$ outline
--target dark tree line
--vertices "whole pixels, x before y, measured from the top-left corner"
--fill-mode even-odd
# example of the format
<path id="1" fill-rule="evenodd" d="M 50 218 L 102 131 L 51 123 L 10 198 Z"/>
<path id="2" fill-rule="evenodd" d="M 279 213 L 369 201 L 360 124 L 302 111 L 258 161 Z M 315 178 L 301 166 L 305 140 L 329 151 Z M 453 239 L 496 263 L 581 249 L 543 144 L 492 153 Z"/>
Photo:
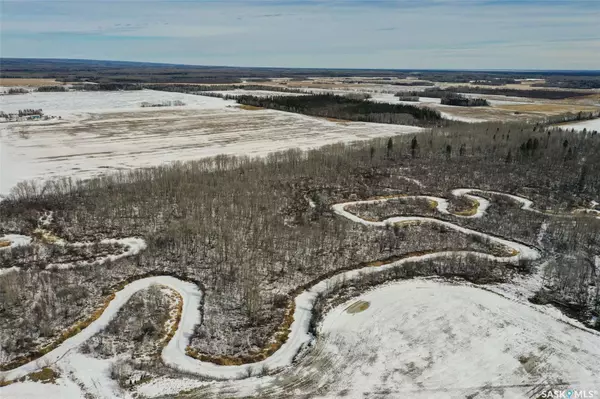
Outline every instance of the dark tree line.
<path id="1" fill-rule="evenodd" d="M 423 126 L 433 126 L 443 124 L 444 120 L 439 112 L 435 110 L 410 105 L 379 103 L 330 94 L 319 94 L 319 95 L 276 97 L 239 96 L 235 99 L 238 103 L 248 105 L 315 116 L 355 121 L 400 124 L 407 124 Z"/>
<path id="2" fill-rule="evenodd" d="M 519 84 L 520 82 L 514 79 L 510 78 L 492 78 L 494 79 L 490 79 L 486 80 L 486 79 L 470 81 L 470 83 L 474 84 L 490 86 L 500 86 L 510 84 Z"/>
<path id="3" fill-rule="evenodd" d="M 546 117 L 546 124 L 557 124 L 567 122 L 579 121 L 583 121 L 595 119 L 600 118 L 600 112 L 581 112 L 575 113 L 567 113 L 558 115 L 554 115 Z"/>
<path id="4" fill-rule="evenodd" d="M 178 85 L 174 84 L 170 85 L 158 84 L 147 84 L 142 86 L 147 89 L 172 92 L 190 93 L 193 94 L 200 92 L 216 91 L 245 90 L 260 90 L 276 92 L 298 93 L 296 94 L 306 93 L 305 90 L 276 86 L 258 85 L 254 84 L 240 85 L 233 84 L 225 85 L 197 84 L 184 84 Z"/>
<path id="5" fill-rule="evenodd" d="M 68 91 L 66 87 L 64 86 L 42 86 L 37 89 L 37 92 L 64 92 Z"/>
<path id="6" fill-rule="evenodd" d="M 7 92 L 7 94 L 11 95 L 18 94 L 25 94 L 29 92 L 29 91 L 23 88 L 10 88 Z"/>
<path id="7" fill-rule="evenodd" d="M 126 83 L 105 83 L 91 84 L 77 84 L 72 86 L 72 90 L 81 91 L 109 91 L 140 90 L 144 87 L 138 84 Z"/>
<path id="8" fill-rule="evenodd" d="M 43 110 L 41 109 L 24 109 L 22 110 L 18 110 L 18 115 L 19 117 L 37 115 L 42 116 L 43 114 Z"/>
<path id="9" fill-rule="evenodd" d="M 538 87 L 553 87 L 571 89 L 596 89 L 600 88 L 600 77 L 596 76 L 597 77 L 588 77 L 584 78 L 578 77 L 550 77 L 546 78 L 546 82 L 542 83 L 536 83 L 531 86 Z"/>
<path id="10" fill-rule="evenodd" d="M 400 101 L 419 102 L 419 96 L 415 96 L 408 94 L 405 92 L 399 92 L 394 95 L 394 96 L 398 98 L 399 102 Z"/>
<path id="11" fill-rule="evenodd" d="M 412 82 L 408 81 L 409 82 L 394 82 L 388 83 L 395 86 L 405 86 L 409 87 L 416 86 L 432 86 L 436 85 L 432 82 L 426 81 L 416 81 Z"/>
<path id="12" fill-rule="evenodd" d="M 459 87 L 437 88 L 429 88 L 422 91 L 412 91 L 409 95 L 438 98 L 444 98 L 451 94 L 458 93 L 468 93 L 492 95 L 498 95 L 518 97 L 525 97 L 543 99 L 549 99 L 560 100 L 568 98 L 587 96 L 591 93 L 587 92 L 560 90 L 528 89 L 493 88 L 487 87 L 457 86 Z"/>
<path id="13" fill-rule="evenodd" d="M 441 104 L 446 105 L 459 106 L 470 107 L 474 107 L 489 106 L 489 102 L 485 99 L 479 98 L 471 98 L 458 94 L 450 94 L 445 97 L 441 97 Z"/>

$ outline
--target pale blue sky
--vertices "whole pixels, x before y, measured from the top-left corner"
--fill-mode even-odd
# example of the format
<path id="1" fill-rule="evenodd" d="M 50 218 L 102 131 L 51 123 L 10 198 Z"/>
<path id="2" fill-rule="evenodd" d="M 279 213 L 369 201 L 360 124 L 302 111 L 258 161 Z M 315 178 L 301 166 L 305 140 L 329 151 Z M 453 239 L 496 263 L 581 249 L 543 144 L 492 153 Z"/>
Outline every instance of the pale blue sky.
<path id="1" fill-rule="evenodd" d="M 2 0 L 0 54 L 4 57 L 77 58 L 179 63 L 205 65 L 311 67 L 370 68 L 495 69 L 600 69 L 600 0 L 345 0 L 301 0 L 291 1 L 257 0 L 242 1 L 168 0 L 133 1 L 99 0 Z"/>

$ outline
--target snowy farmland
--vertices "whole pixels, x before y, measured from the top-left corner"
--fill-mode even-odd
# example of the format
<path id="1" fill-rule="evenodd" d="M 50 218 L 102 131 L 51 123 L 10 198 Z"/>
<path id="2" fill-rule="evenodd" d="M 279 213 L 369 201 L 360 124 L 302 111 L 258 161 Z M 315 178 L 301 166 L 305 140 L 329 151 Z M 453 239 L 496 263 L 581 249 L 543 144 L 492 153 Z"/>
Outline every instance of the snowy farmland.
<path id="1" fill-rule="evenodd" d="M 204 96 L 143 90 L 127 92 L 96 92 L 32 93 L 23 95 L 3 96 L 0 109 L 10 113 L 25 108 L 42 108 L 45 113 L 63 117 L 61 121 L 13 122 L 0 124 L 0 194 L 7 194 L 14 185 L 26 179 L 45 179 L 68 176 L 87 178 L 111 171 L 151 166 L 176 161 L 183 161 L 223 154 L 258 156 L 271 152 L 293 148 L 311 148 L 342 141 L 348 142 L 421 131 L 418 127 L 365 123 L 339 123 L 312 117 L 270 110 L 247 111 L 238 108 L 234 102 Z M 141 108 L 142 101 L 153 103 L 177 100 L 184 102 L 186 106 L 151 108 Z"/>
<path id="2" fill-rule="evenodd" d="M 205 381 L 189 377 L 156 379 L 138 386 L 135 392 L 143 397 L 161 397 L 192 389 L 199 395 L 238 397 L 257 395 L 261 397 L 282 397 L 359 398 L 376 393 L 383 397 L 447 398 L 482 397 L 488 398 L 525 399 L 549 389 L 591 390 L 598 386 L 597 372 L 600 368 L 600 337 L 597 333 L 566 322 L 541 308 L 465 283 L 452 283 L 430 279 L 415 279 L 381 286 L 338 306 L 326 314 L 319 328 L 319 338 L 310 349 L 300 356 L 298 362 L 275 376 L 265 376 L 225 381 Z M 133 394 L 121 390 L 108 378 L 109 360 L 91 359 L 73 351 L 59 361 L 60 367 L 81 377 L 84 387 L 98 397 L 130 398 Z M 42 398 L 41 384 L 27 382 L 13 384 L 1 389 L 2 398 Z M 51 387 L 56 397 L 77 398 L 83 394 L 70 380 L 61 378 Z"/>
<path id="3" fill-rule="evenodd" d="M 369 164 L 358 157 L 345 165 L 361 165 L 357 178 L 340 186 L 339 181 L 355 173 L 331 168 L 331 177 L 315 174 L 314 187 L 337 187 L 332 199 L 303 193 L 280 194 L 277 187 L 296 182 L 285 176 L 270 186 L 263 173 L 251 181 L 255 169 L 227 170 L 213 182 L 192 174 L 175 186 L 166 184 L 164 197 L 155 188 L 145 191 L 168 200 L 150 202 L 142 190 L 131 190 L 141 200 L 93 202 L 113 187 L 86 196 L 83 210 L 44 210 L 33 233 L 13 227 L 24 220 L 31 226 L 35 209 L 0 225 L 0 254 L 17 266 L 0 268 L 2 298 L 10 287 L 12 303 L 0 311 L 20 310 L 3 319 L 0 358 L 5 361 L 0 376 L 0 398 L 135 398 L 185 396 L 196 397 L 274 397 L 363 398 L 367 397 L 468 398 L 539 398 L 546 389 L 600 389 L 600 334 L 585 327 L 590 315 L 575 321 L 550 305 L 534 305 L 527 300 L 553 283 L 552 273 L 567 257 L 555 261 L 557 227 L 548 219 L 570 217 L 577 211 L 584 225 L 599 203 L 587 199 L 567 215 L 542 212 L 521 192 L 439 188 L 429 176 L 453 177 L 451 168 L 427 169 L 428 175 L 411 173 L 408 156 L 392 169 L 378 169 L 374 161 L 375 147 L 386 142 L 374 143 Z M 43 180 L 64 176 L 85 178 L 99 174 L 223 154 L 259 155 L 292 147 L 308 148 L 330 143 L 409 133 L 386 147 L 407 149 L 414 134 L 422 129 L 407 126 L 356 123 L 246 107 L 217 98 L 145 90 L 134 92 L 33 94 L 0 98 L 3 109 L 41 108 L 62 118 L 49 121 L 6 122 L 0 125 L 0 195 L 26 178 Z M 220 298 L 205 265 L 222 264 L 223 257 L 186 257 L 212 245 L 212 232 L 203 226 L 218 226 L 222 214 L 204 204 L 226 203 L 228 198 L 242 199 L 231 204 L 260 204 L 257 215 L 284 215 L 280 219 L 265 217 L 255 231 L 274 231 L 263 240 L 231 241 L 239 253 L 255 251 L 256 243 L 276 243 L 268 253 L 289 249 L 281 256 L 261 259 L 266 266 L 310 256 L 310 251 L 290 252 L 299 245 L 333 255 L 314 262 L 335 265 L 346 246 L 359 253 L 371 243 L 361 239 L 376 229 L 389 234 L 378 239 L 380 251 L 356 260 L 350 250 L 348 268 L 326 271 L 319 269 L 304 277 L 296 266 L 288 281 L 317 281 L 290 295 L 291 303 L 279 302 L 284 321 L 259 358 L 240 358 L 262 345 L 257 339 L 235 357 L 245 340 L 261 335 L 235 311 L 244 307 L 228 305 L 226 298 L 249 289 L 243 285 Z M 417 261 L 434 276 L 425 267 L 445 267 L 463 256 L 468 273 L 512 276 L 475 285 L 457 279 L 423 278 L 392 282 L 413 275 Z M 90 297 L 84 301 L 61 301 L 76 312 L 33 313 L 39 302 L 70 285 L 77 294 L 85 285 L 73 283 L 73 275 L 90 282 Z M 158 312 L 141 312 L 137 296 L 159 285 L 180 298 Z M 262 287 L 259 283 L 270 278 L 254 259 L 239 258 L 233 266 L 258 277 L 254 291 L 268 292 L 288 286 L 284 279 Z M 424 99 L 422 106 L 437 108 L 445 117 L 475 122 L 476 110 L 438 104 L 439 99 Z M 36 274 L 57 279 L 44 297 L 21 282 Z M 175 253 L 156 232 L 190 242 L 200 238 L 193 251 Z M 347 218 L 334 232 L 336 246 L 325 247 L 324 225 L 315 216 L 334 223 Z M 419 214 L 385 213 L 414 199 L 427 205 L 427 217 L 421 214 L 425 208 L 414 202 Z M 250 215 L 243 207 L 223 206 L 233 217 L 226 225 L 246 233 L 237 215 Z M 28 333 L 42 325 L 41 320 L 50 320 L 61 339 Z M 21 334 L 42 350 L 27 356 L 24 347 L 11 347 Z M 141 341 L 135 336 L 148 319 L 156 337 Z M 226 196 L 225 184 L 258 182 L 243 196 L 238 184 Z M 56 371 L 48 389 L 36 381 L 39 372 Z M 528 222 L 528 234 L 515 234 L 507 221 Z M 90 312 L 97 301 L 103 305 L 82 323 L 71 324 L 80 313 Z M 170 275 L 189 260 L 190 265 L 184 280 Z M 492 106 L 480 110 L 500 117 L 512 112 Z M 302 225 L 289 223 L 289 217 L 306 208 Z M 471 240 L 445 239 L 418 225 L 447 236 L 458 232 Z M 524 265 L 532 272 L 514 275 L 509 263 Z M 35 259 L 21 257 L 16 247 L 31 247 Z M 293 163 L 288 170 L 300 172 L 297 182 L 312 176 Z M 396 101 L 392 94 L 378 93 L 372 101 Z M 397 246 L 391 256 L 382 250 L 387 238 Z M 590 249 L 595 267 L 600 267 L 597 242 Z M 142 103 L 169 104 L 176 102 L 186 105 L 142 108 Z M 596 237 L 597 225 L 591 224 L 582 237 Z M 362 238 L 340 242 L 340 231 Z M 107 287 L 117 287 L 105 302 L 99 302 Z M 473 205 L 466 211 L 455 201 L 461 197 Z M 385 171 L 374 180 L 363 170 Z M 562 141 L 548 135 L 549 142 L 562 149 Z M 290 197 L 293 210 L 278 209 Z M 321 229 L 311 248 L 312 227 Z M 179 196 L 174 186 L 195 190 Z M 165 265 L 165 275 L 155 275 L 157 264 Z M 241 339 L 229 339 L 233 331 L 245 332 Z M 388 184 L 400 180 L 411 182 L 411 187 Z M 500 196 L 509 198 L 496 214 Z M 268 309 L 273 300 L 267 297 L 261 307 Z M 494 274 L 484 268 L 497 261 Z M 70 259 L 57 258 L 73 248 Z M 212 350 L 216 347 L 235 348 L 230 352 Z M 407 242 L 420 245 L 416 248 L 399 246 Z M 181 227 L 202 226 L 187 233 Z M 422 158 L 428 168 L 435 158 Z M 212 185 L 223 191 L 204 192 Z M 337 289 L 340 282 L 356 284 Z M 493 176 L 492 167 L 480 173 Z M 493 227 L 483 224 L 488 216 Z M 475 186 L 469 179 L 463 187 Z M 38 254 L 49 257 L 41 263 Z"/>
<path id="4" fill-rule="evenodd" d="M 333 309 L 325 317 L 320 327 L 318 340 L 297 365 L 275 377 L 252 378 L 238 381 L 208 383 L 190 379 L 159 379 L 138 387 L 138 393 L 152 397 L 188 389 L 198 389 L 198 393 L 227 394 L 231 396 L 262 395 L 270 398 L 293 393 L 298 397 L 336 398 L 340 397 L 359 398 L 375 394 L 379 397 L 450 398 L 480 397 L 487 398 L 525 399 L 548 388 L 587 390 L 598 388 L 597 372 L 600 368 L 600 338 L 598 334 L 565 323 L 540 309 L 469 284 L 456 284 L 426 279 L 392 283 L 376 288 Z"/>
<path id="5" fill-rule="evenodd" d="M 244 95 L 248 95 L 260 97 L 281 96 L 298 96 L 307 95 L 307 93 L 297 93 L 280 91 L 258 90 L 253 90 L 235 89 L 233 90 L 229 90 L 208 92 L 208 93 L 228 96 L 237 97 Z"/>
<path id="6" fill-rule="evenodd" d="M 358 397 L 365 393 L 381 391 L 395 397 L 441 398 L 479 396 L 489 398 L 528 398 L 536 385 L 546 389 L 561 380 L 574 389 L 588 389 L 597 385 L 597 372 L 600 368 L 600 337 L 596 334 L 570 327 L 527 305 L 514 302 L 492 293 L 470 286 L 423 281 L 408 281 L 382 287 L 338 307 L 326 316 L 320 332 L 325 336 L 321 356 L 329 358 L 339 380 L 333 383 L 333 391 L 339 393 L 346 390 Z M 359 300 L 369 303 L 369 308 L 360 313 L 348 313 L 346 307 Z"/>
<path id="7" fill-rule="evenodd" d="M 588 131 L 600 131 L 600 118 L 584 121 L 580 121 L 573 123 L 569 123 L 560 125 L 561 128 L 566 129 L 574 129 L 577 131 L 582 131 L 585 129 Z"/>
<path id="8" fill-rule="evenodd" d="M 82 91 L 58 92 L 32 92 L 27 94 L 4 96 L 0 97 L 0 109 L 6 113 L 15 113 L 20 109 L 43 109 L 45 114 L 58 116 L 69 119 L 79 119 L 85 117 L 89 114 L 122 111 L 140 111 L 153 112 L 153 108 L 142 108 L 142 103 L 146 102 L 153 103 L 159 103 L 163 101 L 180 101 L 186 104 L 184 108 L 189 109 L 208 109 L 221 108 L 225 105 L 223 101 L 217 98 L 178 93 L 149 90 L 132 90 L 130 91 L 112 91 L 104 92 Z"/>

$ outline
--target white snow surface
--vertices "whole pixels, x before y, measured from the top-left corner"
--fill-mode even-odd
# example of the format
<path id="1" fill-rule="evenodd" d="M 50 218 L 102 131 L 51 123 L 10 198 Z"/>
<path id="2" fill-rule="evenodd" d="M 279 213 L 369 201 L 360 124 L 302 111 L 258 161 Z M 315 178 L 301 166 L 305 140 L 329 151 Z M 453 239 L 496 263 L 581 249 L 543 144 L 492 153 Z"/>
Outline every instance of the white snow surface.
<path id="1" fill-rule="evenodd" d="M 562 124 L 557 127 L 564 129 L 574 129 L 577 131 L 583 131 L 584 128 L 588 131 L 596 131 L 600 132 L 600 118 L 584 121 L 580 121 L 572 123 Z"/>
<path id="2" fill-rule="evenodd" d="M 596 387 L 600 381 L 596 375 L 600 365 L 600 337 L 598 333 L 570 324 L 561 313 L 555 314 L 527 303 L 526 298 L 503 294 L 502 289 L 498 288 L 499 295 L 485 288 L 462 282 L 455 284 L 435 279 L 416 279 L 386 284 L 350 300 L 327 313 L 319 328 L 319 344 L 306 353 L 295 365 L 275 376 L 257 377 L 233 381 L 203 381 L 191 379 L 160 378 L 140 386 L 136 392 L 148 397 L 167 395 L 198 387 L 208 394 L 226 392 L 228 397 L 243 397 L 262 394 L 266 397 L 362 398 L 380 392 L 386 397 L 449 398 L 463 398 L 478 392 L 480 397 L 491 398 L 521 399 L 530 398 L 531 390 L 549 387 L 549 381 L 562 380 L 573 389 L 588 389 Z M 349 305 L 359 301 L 369 302 L 369 308 L 360 313 L 350 314 L 346 311 Z M 327 387 L 326 394 L 313 394 L 319 385 Z M 532 358 L 530 364 L 522 365 L 520 358 Z M 320 363 L 326 364 L 326 369 L 318 369 Z"/>
<path id="3" fill-rule="evenodd" d="M 126 249 L 121 253 L 108 255 L 97 259 L 86 261 L 80 261 L 69 263 L 51 263 L 46 266 L 44 270 L 51 270 L 70 269 L 87 266 L 96 265 L 101 265 L 109 261 L 112 262 L 125 257 L 136 255 L 147 247 L 146 240 L 136 237 L 127 237 L 119 239 L 103 239 L 98 242 L 101 244 L 116 244 L 124 246 Z M 6 240 L 10 241 L 11 245 L 0 248 L 0 250 L 7 250 L 12 247 L 30 245 L 33 239 L 28 236 L 11 234 L 0 237 L 0 241 Z M 70 243 L 60 238 L 53 243 L 57 245 L 77 247 L 92 246 L 94 242 L 74 242 Z M 13 271 L 19 271 L 19 267 L 12 267 L 10 268 L 0 268 L 0 275 L 6 274 Z M 42 219 L 40 224 L 45 225 L 46 220 Z"/>
<path id="4" fill-rule="evenodd" d="M 129 92 L 93 92 L 33 93 L 20 96 L 4 96 L 0 108 L 6 111 L 24 108 L 42 108 L 47 114 L 64 116 L 63 120 L 0 123 L 0 195 L 6 195 L 21 181 L 33 179 L 42 182 L 56 178 L 67 177 L 84 179 L 112 172 L 204 158 L 220 154 L 254 156 L 263 156 L 269 153 L 293 148 L 308 149 L 340 142 L 350 142 L 409 133 L 413 134 L 425 130 L 419 127 L 359 122 L 339 123 L 320 118 L 272 110 L 245 111 L 237 107 L 234 102 L 211 97 L 142 90 Z M 189 105 L 177 107 L 140 108 L 141 101 L 158 102 L 166 99 L 179 99 Z"/>
<path id="5" fill-rule="evenodd" d="M 348 202 L 333 205 L 333 209 L 335 213 L 348 219 L 364 225 L 378 227 L 383 227 L 397 223 L 414 221 L 439 224 L 464 234 L 478 236 L 517 251 L 517 256 L 501 257 L 487 254 L 473 253 L 476 256 L 497 261 L 514 263 L 522 259 L 534 260 L 540 258 L 540 253 L 535 249 L 522 244 L 486 234 L 448 222 L 433 218 L 428 217 L 400 216 L 392 217 L 382 221 L 371 221 L 365 220 L 354 214 L 346 210 L 347 207 L 364 204 L 375 204 L 385 202 L 399 198 L 405 199 L 414 198 L 422 198 L 437 202 L 436 208 L 440 213 L 451 214 L 448 210 L 448 201 L 443 198 L 428 196 L 402 196 L 400 197 L 391 197 L 380 199 Z M 468 193 L 483 190 L 469 189 L 457 189 L 452 191 L 452 195 L 464 195 L 478 201 L 479 205 L 475 214 L 470 216 L 452 215 L 461 218 L 478 218 L 482 217 L 489 206 L 489 201 L 483 198 L 466 194 Z M 451 251 L 439 252 L 418 257 L 405 259 L 377 268 L 366 268 L 380 270 L 389 266 L 392 267 L 405 262 L 447 256 L 462 253 L 466 254 L 472 252 L 468 251 L 459 252 Z M 516 197 L 525 201 L 529 201 L 520 197 Z"/>
<path id="6" fill-rule="evenodd" d="M 67 378 L 58 378 L 55 384 L 50 383 L 46 384 L 38 383 L 30 381 L 12 384 L 5 387 L 0 387 L 0 398 L 5 399 L 37 399 L 41 398 L 48 399 L 80 399 L 84 396 L 77 384 Z"/>
<path id="7" fill-rule="evenodd" d="M 439 111 L 442 117 L 446 119 L 471 123 L 482 122 L 486 120 L 482 118 L 472 118 L 454 114 L 450 112 L 444 112 L 442 109 L 450 110 L 464 108 L 455 106 L 443 105 L 441 103 L 441 99 L 439 98 L 419 97 L 419 102 L 411 101 L 400 101 L 394 94 L 384 93 L 373 94 L 369 100 L 375 102 L 395 104 L 400 104 L 425 107 L 426 106 Z"/>
<path id="8" fill-rule="evenodd" d="M 564 380 L 572 389 L 590 389 L 597 388 L 600 381 L 597 372 L 600 368 L 600 335 L 568 326 L 526 304 L 513 301 L 469 285 L 454 285 L 432 281 L 410 280 L 391 284 L 381 287 L 339 306 L 325 316 L 319 333 L 326 341 L 322 356 L 332 360 L 331 372 L 337 373 L 338 381 L 330 390 L 351 392 L 350 397 L 357 398 L 385 389 L 389 397 L 442 398 L 463 398 L 479 392 L 478 397 L 493 398 L 531 398 L 529 390 L 539 384 L 543 387 L 546 381 Z M 346 312 L 347 306 L 358 300 L 369 302 L 370 306 L 366 311 L 353 314 Z M 532 359 L 527 365 L 518 360 L 523 357 Z M 335 393 L 324 397 L 333 398 Z"/>
<path id="9" fill-rule="evenodd" d="M 70 119 L 81 117 L 88 113 L 99 113 L 119 111 L 130 111 L 153 112 L 158 108 L 141 108 L 142 102 L 155 103 L 160 103 L 164 101 L 183 101 L 184 106 L 162 107 L 158 109 L 218 109 L 234 103 L 217 98 L 181 93 L 150 90 L 143 90 L 95 92 L 91 91 L 49 92 L 33 92 L 22 95 L 0 96 L 0 109 L 6 113 L 15 113 L 22 109 L 42 109 L 45 114 Z"/>
<path id="10" fill-rule="evenodd" d="M 28 236 L 17 234 L 8 234 L 6 235 L 0 236 L 0 241 L 9 241 L 10 245 L 6 247 L 0 247 L 0 250 L 8 250 L 15 247 L 20 246 L 25 246 L 31 244 L 32 238 Z"/>
<path id="11" fill-rule="evenodd" d="M 267 90 L 253 90 L 235 89 L 233 90 L 213 91 L 207 93 L 211 93 L 231 96 L 236 97 L 244 95 L 250 95 L 260 97 L 287 96 L 304 96 L 310 93 L 299 93 L 279 91 Z"/>
<path id="12" fill-rule="evenodd" d="M 7 251 L 13 248 L 20 246 L 25 246 L 31 244 L 32 238 L 28 236 L 17 234 L 8 234 L 6 235 L 0 236 L 0 241 L 8 241 L 10 244 L 4 247 L 0 247 L 0 251 Z M 0 268 L 0 276 L 9 273 L 20 270 L 19 267 L 14 266 L 9 268 Z"/>

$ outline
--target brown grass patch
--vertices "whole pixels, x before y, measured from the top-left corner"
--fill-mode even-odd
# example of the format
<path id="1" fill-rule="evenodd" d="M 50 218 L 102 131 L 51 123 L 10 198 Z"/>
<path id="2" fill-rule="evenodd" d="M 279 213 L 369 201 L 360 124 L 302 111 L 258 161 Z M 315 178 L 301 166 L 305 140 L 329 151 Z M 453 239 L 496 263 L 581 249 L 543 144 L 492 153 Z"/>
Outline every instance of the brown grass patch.
<path id="1" fill-rule="evenodd" d="M 262 110 L 265 108 L 261 107 L 254 106 L 250 105 L 243 104 L 239 105 L 239 108 L 244 110 L 253 111 Z"/>
<path id="2" fill-rule="evenodd" d="M 576 113 L 581 111 L 586 112 L 593 112 L 599 110 L 596 107 L 582 106 L 566 104 L 540 103 L 534 104 L 507 104 L 497 105 L 496 108 L 498 108 L 515 112 L 531 112 L 547 114 L 556 114 L 569 112 Z"/>
<path id="3" fill-rule="evenodd" d="M 394 194 L 390 195 L 378 196 L 371 197 L 363 201 L 380 200 L 385 200 L 399 198 L 397 199 L 402 199 L 408 197 L 408 195 L 406 194 Z"/>
<path id="4" fill-rule="evenodd" d="M 60 374 L 49 367 L 45 367 L 40 370 L 29 374 L 23 377 L 13 380 L 0 380 L 0 387 L 7 386 L 17 381 L 22 382 L 28 381 L 39 382 L 44 384 L 49 383 L 55 383 L 57 378 L 60 377 Z"/>
<path id="5" fill-rule="evenodd" d="M 10 246 L 11 242 L 9 241 L 0 241 L 0 248 L 6 247 Z"/>
<path id="6" fill-rule="evenodd" d="M 454 215 L 463 216 L 472 216 L 476 214 L 478 209 L 480 205 L 479 201 L 473 200 L 473 204 L 471 208 L 465 210 L 459 211 L 453 213 Z"/>
<path id="7" fill-rule="evenodd" d="M 30 378 L 28 379 L 35 382 L 48 383 L 54 383 L 55 381 L 60 375 L 52 369 L 48 367 L 42 368 L 42 370 L 28 374 L 25 378 Z"/>
<path id="8" fill-rule="evenodd" d="M 48 244 L 52 244 L 55 243 L 61 239 L 50 231 L 44 229 L 38 228 L 32 233 L 33 236 L 37 238 L 44 243 Z"/>
<path id="9" fill-rule="evenodd" d="M 324 119 L 331 122 L 335 122 L 336 123 L 345 125 L 353 121 L 346 120 L 334 118 L 325 117 Z"/>
<path id="10" fill-rule="evenodd" d="M 346 308 L 345 311 L 350 314 L 354 314 L 362 312 L 369 308 L 370 304 L 369 302 L 365 301 L 359 300 Z"/>
<path id="11" fill-rule="evenodd" d="M 176 309 L 176 313 L 174 317 L 174 322 L 171 327 L 167 334 L 163 340 L 163 346 L 167 345 L 169 341 L 173 338 L 179 326 L 181 320 L 183 307 L 183 298 L 177 291 L 173 291 L 176 297 L 177 302 Z"/>
<path id="12" fill-rule="evenodd" d="M 0 78 L 0 86 L 10 87 L 13 86 L 21 86 L 34 87 L 51 86 L 62 85 L 62 82 L 59 82 L 54 79 L 47 79 L 25 78 Z"/>

